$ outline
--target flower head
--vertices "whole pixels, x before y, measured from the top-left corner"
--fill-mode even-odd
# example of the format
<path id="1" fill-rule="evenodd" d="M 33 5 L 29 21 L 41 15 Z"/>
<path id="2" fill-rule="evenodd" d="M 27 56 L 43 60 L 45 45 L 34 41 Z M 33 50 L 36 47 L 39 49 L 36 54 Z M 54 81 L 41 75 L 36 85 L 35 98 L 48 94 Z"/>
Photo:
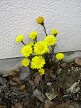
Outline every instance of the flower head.
<path id="1" fill-rule="evenodd" d="M 27 46 L 23 46 L 21 50 L 21 54 L 26 57 L 30 56 L 31 53 L 32 55 L 32 47 L 29 45 L 25 45 Z"/>
<path id="2" fill-rule="evenodd" d="M 49 51 L 49 50 L 46 43 L 43 41 L 38 41 L 34 46 L 34 54 L 37 55 L 42 55 L 47 52 Z"/>
<path id="3" fill-rule="evenodd" d="M 32 58 L 31 64 L 31 68 L 34 69 L 39 69 L 43 67 L 45 63 L 45 59 L 41 56 L 36 56 Z"/>
<path id="4" fill-rule="evenodd" d="M 37 37 L 37 33 L 38 32 L 34 31 L 30 33 L 29 36 L 31 39 L 35 39 Z"/>
<path id="5" fill-rule="evenodd" d="M 57 30 L 58 29 L 52 29 L 51 32 L 51 34 L 55 35 L 59 33 Z"/>
<path id="6" fill-rule="evenodd" d="M 37 18 L 37 23 L 39 24 L 43 24 L 44 22 L 44 18 L 40 16 Z"/>
<path id="7" fill-rule="evenodd" d="M 31 46 L 31 47 L 34 46 L 34 42 L 30 42 L 27 44 Z"/>
<path id="8" fill-rule="evenodd" d="M 27 59 L 23 59 L 21 62 L 22 66 L 26 66 L 25 67 L 29 65 L 29 60 Z"/>
<path id="9" fill-rule="evenodd" d="M 19 34 L 16 38 L 16 42 L 20 42 L 23 41 L 24 37 L 24 36 L 20 34 L 20 36 Z"/>
<path id="10" fill-rule="evenodd" d="M 55 37 L 51 35 L 47 35 L 44 40 L 47 44 L 49 46 L 56 44 L 56 37 Z"/>
<path id="11" fill-rule="evenodd" d="M 42 75 L 45 73 L 45 70 L 42 68 L 38 70 L 39 74 Z"/>
<path id="12" fill-rule="evenodd" d="M 62 60 L 64 58 L 64 54 L 62 53 L 57 53 L 56 56 L 57 61 L 58 60 Z"/>

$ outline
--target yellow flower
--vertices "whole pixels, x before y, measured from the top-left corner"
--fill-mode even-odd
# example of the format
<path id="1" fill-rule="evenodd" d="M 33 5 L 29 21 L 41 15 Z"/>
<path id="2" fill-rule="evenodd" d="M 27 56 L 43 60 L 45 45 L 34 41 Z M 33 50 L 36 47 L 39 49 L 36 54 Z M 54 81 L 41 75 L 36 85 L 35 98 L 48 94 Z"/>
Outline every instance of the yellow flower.
<path id="1" fill-rule="evenodd" d="M 38 70 L 39 74 L 42 75 L 45 73 L 45 70 L 42 68 Z"/>
<path id="2" fill-rule="evenodd" d="M 64 54 L 62 53 L 57 53 L 56 56 L 57 61 L 58 60 L 62 60 L 64 58 Z"/>
<path id="3" fill-rule="evenodd" d="M 43 67 L 45 63 L 45 59 L 41 56 L 36 56 L 32 58 L 31 64 L 31 68 L 34 69 L 39 69 Z"/>
<path id="4" fill-rule="evenodd" d="M 23 46 L 21 50 L 21 54 L 26 57 L 30 56 L 31 53 L 32 55 L 32 47 L 29 45 L 25 45 L 27 46 Z"/>
<path id="5" fill-rule="evenodd" d="M 25 67 L 29 65 L 29 60 L 27 59 L 23 59 L 21 62 L 23 67 L 24 65 Z"/>
<path id="6" fill-rule="evenodd" d="M 34 31 L 30 33 L 29 36 L 31 39 L 35 39 L 37 37 L 37 33 L 38 32 Z"/>
<path id="7" fill-rule="evenodd" d="M 56 37 L 55 37 L 51 35 L 47 35 L 44 40 L 47 44 L 49 46 L 56 44 Z"/>
<path id="8" fill-rule="evenodd" d="M 58 34 L 60 33 L 56 30 L 58 29 L 52 29 L 51 32 L 51 34 L 55 35 L 53 34 Z"/>
<path id="9" fill-rule="evenodd" d="M 40 16 L 37 18 L 37 23 L 39 24 L 43 24 L 44 22 L 44 18 Z"/>
<path id="10" fill-rule="evenodd" d="M 30 42 L 27 44 L 31 46 L 31 47 L 34 46 L 34 42 Z"/>
<path id="11" fill-rule="evenodd" d="M 34 54 L 37 55 L 41 55 L 49 51 L 49 50 L 46 43 L 43 41 L 38 41 L 34 46 Z"/>
<path id="12" fill-rule="evenodd" d="M 19 34 L 16 38 L 16 42 L 20 42 L 23 41 L 24 37 L 24 36 L 20 34 L 20 36 Z"/>

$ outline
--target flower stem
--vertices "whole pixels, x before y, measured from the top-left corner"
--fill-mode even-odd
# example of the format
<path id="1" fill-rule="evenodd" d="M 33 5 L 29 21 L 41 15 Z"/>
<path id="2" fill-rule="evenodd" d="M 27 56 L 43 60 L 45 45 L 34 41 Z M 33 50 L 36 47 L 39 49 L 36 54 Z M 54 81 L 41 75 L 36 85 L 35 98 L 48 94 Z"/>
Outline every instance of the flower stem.
<path id="1" fill-rule="evenodd" d="M 44 29 L 44 31 L 47 37 L 47 35 L 46 28 L 44 24 L 44 22 L 42 25 Z"/>
<path id="2" fill-rule="evenodd" d="M 27 45 L 22 41 L 20 42 L 24 45 Z"/>

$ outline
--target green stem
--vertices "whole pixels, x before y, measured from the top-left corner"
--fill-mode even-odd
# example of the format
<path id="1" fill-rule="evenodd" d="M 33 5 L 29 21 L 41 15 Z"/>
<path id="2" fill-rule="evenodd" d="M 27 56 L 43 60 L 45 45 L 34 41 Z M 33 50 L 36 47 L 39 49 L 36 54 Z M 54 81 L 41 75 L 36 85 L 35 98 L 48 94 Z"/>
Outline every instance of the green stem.
<path id="1" fill-rule="evenodd" d="M 46 28 L 44 24 L 44 22 L 42 25 L 44 29 L 44 31 L 47 37 L 47 35 Z"/>
<path id="2" fill-rule="evenodd" d="M 27 45 L 22 41 L 20 42 L 24 45 Z"/>
<path id="3" fill-rule="evenodd" d="M 51 48 L 52 48 L 51 55 L 51 62 L 54 61 L 54 51 L 55 45 L 52 45 Z"/>

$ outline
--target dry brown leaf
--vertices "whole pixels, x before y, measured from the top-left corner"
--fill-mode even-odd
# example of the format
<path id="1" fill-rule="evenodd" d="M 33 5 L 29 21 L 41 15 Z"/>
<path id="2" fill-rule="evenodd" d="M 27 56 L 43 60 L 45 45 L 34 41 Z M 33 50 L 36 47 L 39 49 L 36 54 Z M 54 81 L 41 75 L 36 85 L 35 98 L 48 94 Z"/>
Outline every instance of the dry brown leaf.
<path id="1" fill-rule="evenodd" d="M 23 108 L 21 104 L 22 103 L 17 103 L 11 108 Z"/>
<path id="2" fill-rule="evenodd" d="M 56 98 L 57 94 L 56 94 L 53 92 L 54 93 L 49 92 L 45 93 L 45 94 L 49 100 L 54 100 L 52 99 Z"/>
<path id="3" fill-rule="evenodd" d="M 55 78 L 55 76 L 53 72 L 53 70 L 49 69 L 45 69 L 45 76 L 48 78 L 52 77 L 50 78 Z"/>
<path id="4" fill-rule="evenodd" d="M 10 85 L 15 86 L 17 85 L 17 83 L 11 80 L 10 81 Z"/>
<path id="5" fill-rule="evenodd" d="M 66 102 L 55 106 L 55 108 L 68 108 L 70 103 L 69 101 Z"/>
<path id="6" fill-rule="evenodd" d="M 37 89 L 36 89 L 33 94 L 33 96 L 34 96 L 40 100 L 42 102 L 44 102 L 45 97 L 44 94 L 40 93 L 42 92 L 40 91 Z"/>
<path id="7" fill-rule="evenodd" d="M 76 64 L 81 66 L 81 58 L 76 58 L 75 61 Z"/>
<path id="8" fill-rule="evenodd" d="M 29 83 L 32 87 L 33 88 L 35 88 L 35 83 L 31 80 L 28 81 Z"/>
<path id="9" fill-rule="evenodd" d="M 0 108 L 6 108 L 4 106 L 0 106 Z"/>
<path id="10" fill-rule="evenodd" d="M 52 102 L 47 100 L 46 102 L 45 100 L 44 108 L 54 108 L 53 105 L 53 103 Z"/>
<path id="11" fill-rule="evenodd" d="M 24 91 L 25 89 L 25 85 L 21 85 L 20 87 L 20 91 Z"/>
<path id="12" fill-rule="evenodd" d="M 17 84 L 21 84 L 21 82 L 19 78 L 20 77 L 14 77 L 13 76 L 12 81 L 19 83 Z"/>
<path id="13" fill-rule="evenodd" d="M 42 79 L 42 76 L 39 74 L 37 74 L 34 79 L 34 83 L 38 85 Z"/>

